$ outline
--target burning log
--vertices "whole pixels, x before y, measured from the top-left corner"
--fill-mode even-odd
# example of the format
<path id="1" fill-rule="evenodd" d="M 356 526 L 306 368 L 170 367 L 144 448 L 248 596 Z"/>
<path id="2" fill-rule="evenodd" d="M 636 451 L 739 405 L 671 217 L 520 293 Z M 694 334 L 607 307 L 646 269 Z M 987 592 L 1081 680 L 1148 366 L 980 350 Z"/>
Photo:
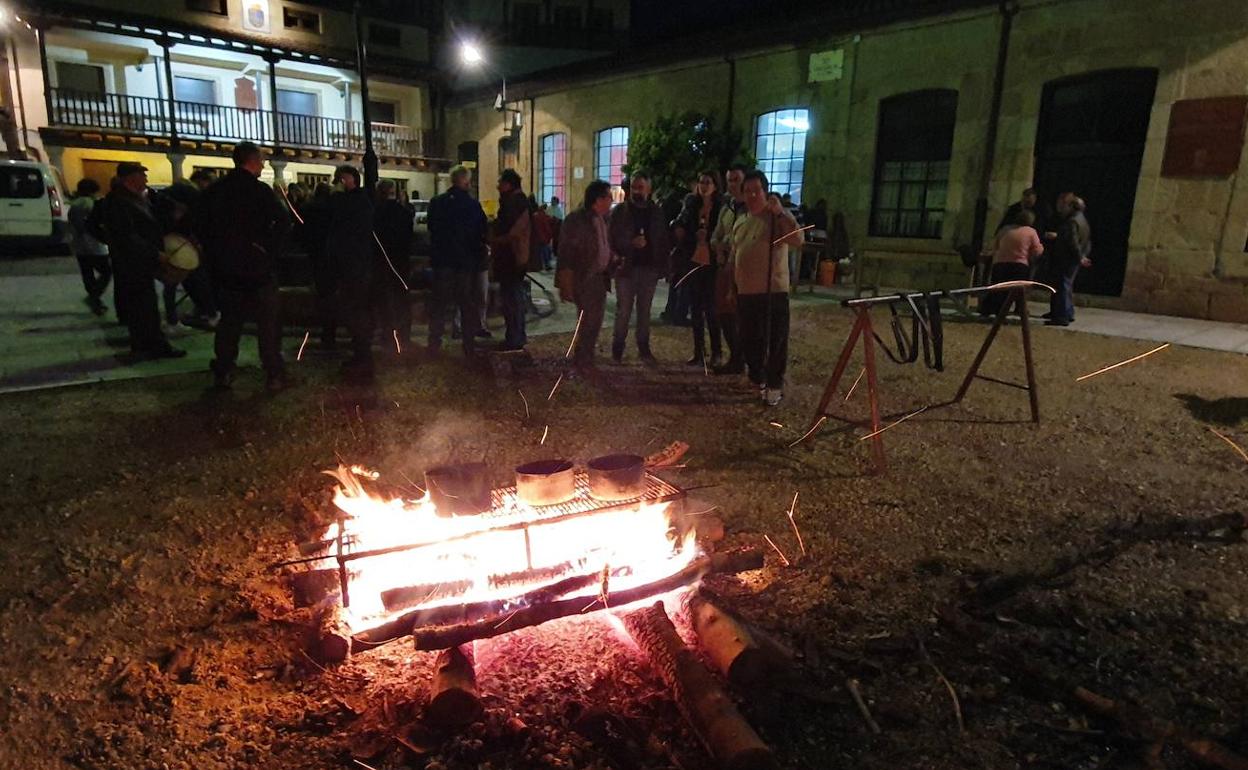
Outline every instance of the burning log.
<path id="1" fill-rule="evenodd" d="M 753 770 L 779 767 L 770 750 L 743 718 L 732 701 L 713 676 L 697 659 L 692 650 L 685 646 L 660 602 L 655 605 L 626 614 L 622 619 L 626 628 L 672 692 L 676 704 L 704 745 L 721 766 L 730 770 Z"/>
<path id="2" fill-rule="evenodd" d="M 497 589 L 529 584 L 537 580 L 556 579 L 572 570 L 574 566 L 571 561 L 566 561 L 550 567 L 541 567 L 523 571 L 489 576 L 488 582 L 491 589 Z"/>
<path id="3" fill-rule="evenodd" d="M 435 726 L 446 728 L 462 727 L 471 723 L 481 714 L 483 707 L 477 695 L 477 686 L 474 667 L 475 661 L 471 643 L 441 651 L 437 657 L 426 715 Z"/>
<path id="4" fill-rule="evenodd" d="M 336 603 L 327 607 L 320 616 L 310 645 L 309 654 L 316 662 L 324 664 L 340 663 L 349 656 L 352 646 L 352 639 L 349 626 L 345 618 L 345 612 L 341 605 Z"/>
<path id="5" fill-rule="evenodd" d="M 769 679 L 772 673 L 783 667 L 783 660 L 774 655 L 776 647 L 763 644 L 741 619 L 717 605 L 718 597 L 702 588 L 690 593 L 688 600 L 689 614 L 699 642 L 717 669 L 734 685 L 746 687 L 762 684 Z"/>
<path id="6" fill-rule="evenodd" d="M 429 610 L 406 614 L 390 622 L 354 636 L 352 647 L 357 653 L 410 633 L 414 636 L 416 649 L 439 650 L 460 645 L 473 640 L 488 638 L 563 617 L 584 614 L 604 608 L 600 601 L 580 597 L 523 606 L 509 613 L 502 612 L 452 625 L 417 627 L 421 618 L 431 616 Z M 673 590 L 692 583 L 709 573 L 729 574 L 762 568 L 764 554 L 756 549 L 740 549 L 700 557 L 675 574 L 653 583 L 611 593 L 610 602 L 618 607 Z M 432 609 L 465 612 L 471 605 L 462 607 Z"/>
<path id="7" fill-rule="evenodd" d="M 381 599 L 387 611 L 395 611 L 450 596 L 455 596 L 463 594 L 472 588 L 474 582 L 467 580 L 403 587 L 381 591 Z"/>
<path id="8" fill-rule="evenodd" d="M 311 570 L 295 573 L 291 578 L 291 584 L 294 606 L 298 608 L 313 606 L 318 604 L 332 596 L 336 598 L 340 591 L 340 582 L 339 571 L 333 568 Z"/>

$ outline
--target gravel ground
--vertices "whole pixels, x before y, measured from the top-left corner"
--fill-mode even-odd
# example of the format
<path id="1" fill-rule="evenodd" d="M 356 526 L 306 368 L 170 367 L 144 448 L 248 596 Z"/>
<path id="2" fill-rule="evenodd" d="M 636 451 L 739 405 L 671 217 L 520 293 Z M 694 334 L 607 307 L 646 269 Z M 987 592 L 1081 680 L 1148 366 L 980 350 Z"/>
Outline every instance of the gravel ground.
<path id="1" fill-rule="evenodd" d="M 601 618 L 562 621 L 478 644 L 485 717 L 458 736 L 437 735 L 420 721 L 432 656 L 396 643 L 325 672 L 299 652 L 307 618 L 265 564 L 289 556 L 329 513 L 330 480 L 319 472 L 342 458 L 417 478 L 425 466 L 454 457 L 485 457 L 504 482 L 513 463 L 553 452 L 580 459 L 613 450 L 652 452 L 679 438 L 691 443 L 687 467 L 668 476 L 720 508 L 731 544 L 768 547 L 766 569 L 716 583 L 740 612 L 796 649 L 803 685 L 741 694 L 743 710 L 787 768 L 1003 768 L 1196 767 L 1177 741 L 1159 742 L 1132 717 L 1120 723 L 1093 716 L 1072 695 L 1077 684 L 1248 754 L 1247 550 L 1238 542 L 1248 487 L 1248 463 L 1210 429 L 1248 446 L 1248 357 L 1175 347 L 1082 383 L 1075 377 L 1150 349 L 1149 343 L 1036 330 L 1042 424 L 1031 425 L 1022 391 L 978 382 L 962 405 L 926 411 L 884 433 L 891 472 L 872 476 L 862 430 L 831 423 L 811 446 L 786 449 L 803 432 L 849 326 L 845 312 L 829 306 L 795 314 L 790 381 L 783 406 L 766 411 L 747 388 L 681 364 L 605 366 L 601 382 L 566 380 L 548 403 L 567 335 L 533 344 L 534 363 L 470 371 L 454 356 L 430 364 L 385 366 L 377 389 L 336 386 L 328 363 L 310 357 L 297 366 L 304 386 L 271 399 L 247 376 L 227 399 L 203 396 L 204 376 L 187 375 L 9 396 L 0 403 L 4 459 L 0 595 L 0 767 L 156 769 L 377 767 L 382 768 L 700 768 L 712 766 L 639 653 Z M 952 395 L 985 330 L 979 323 L 946 325 L 948 373 L 881 363 L 883 408 L 893 419 Z M 983 371 L 1001 379 L 1021 376 L 1018 328 L 1005 329 Z M 656 329 L 656 355 L 673 363 L 689 355 L 685 329 Z M 880 733 L 872 732 L 844 688 L 857 679 Z M 785 514 L 794 493 L 807 555 L 802 556 Z M 866 392 L 861 385 L 842 411 L 862 415 Z M 790 564 L 765 544 L 770 535 Z"/>

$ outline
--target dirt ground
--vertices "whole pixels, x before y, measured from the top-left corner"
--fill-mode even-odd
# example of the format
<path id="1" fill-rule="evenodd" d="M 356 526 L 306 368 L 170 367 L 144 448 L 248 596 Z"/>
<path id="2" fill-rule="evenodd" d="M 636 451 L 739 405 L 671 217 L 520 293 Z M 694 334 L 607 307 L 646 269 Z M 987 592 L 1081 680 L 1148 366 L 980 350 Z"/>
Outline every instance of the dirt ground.
<path id="1" fill-rule="evenodd" d="M 611 450 L 655 451 L 676 438 L 691 443 L 686 468 L 666 475 L 721 509 L 730 544 L 768 547 L 765 569 L 715 583 L 740 612 L 796 649 L 802 687 L 740 693 L 743 711 L 787 768 L 1006 768 L 1199 767 L 1181 739 L 1200 735 L 1248 756 L 1248 552 L 1241 540 L 1248 486 L 1248 463 L 1211 428 L 1248 447 L 1248 357 L 1178 347 L 1078 384 L 1075 377 L 1152 348 L 1148 343 L 1036 329 L 1042 423 L 1031 425 L 1023 391 L 978 381 L 962 405 L 929 410 L 885 432 L 890 473 L 872 476 L 862 429 L 831 424 L 810 447 L 786 448 L 805 428 L 848 329 L 848 313 L 831 304 L 795 314 L 789 386 L 783 406 L 766 411 L 746 387 L 681 364 L 605 366 L 602 382 L 566 381 L 547 403 L 568 336 L 537 341 L 531 367 L 470 371 L 454 356 L 429 364 L 385 366 L 375 390 L 335 385 L 330 361 L 305 358 L 300 388 L 271 399 L 246 375 L 231 398 L 205 397 L 205 377 L 187 375 L 9 396 L 0 401 L 3 468 L 0 517 L 0 768 L 186 769 L 267 768 L 712 768 L 646 661 L 601 618 L 564 621 L 481 643 L 477 649 L 486 716 L 459 736 L 438 735 L 420 721 L 432 656 L 398 642 L 325 672 L 299 652 L 304 622 L 268 563 L 287 557 L 329 512 L 330 479 L 320 473 L 342 458 L 418 478 L 425 466 L 455 457 L 485 457 L 503 483 L 516 462 L 553 453 L 582 459 Z M 986 329 L 968 321 L 946 324 L 946 373 L 882 362 L 883 409 L 893 419 L 952 396 Z M 1008 328 L 991 354 L 984 373 L 1016 380 L 1022 373 L 1018 328 Z M 654 349 L 662 361 L 684 361 L 688 330 L 660 328 Z M 1075 696 L 1078 685 L 1122 704 L 1120 720 L 1096 716 Z M 856 679 L 879 731 L 874 733 L 845 690 Z M 805 558 L 784 515 L 795 492 Z M 862 415 L 866 401 L 861 385 L 841 412 Z M 792 563 L 786 566 L 762 536 L 769 535 Z"/>

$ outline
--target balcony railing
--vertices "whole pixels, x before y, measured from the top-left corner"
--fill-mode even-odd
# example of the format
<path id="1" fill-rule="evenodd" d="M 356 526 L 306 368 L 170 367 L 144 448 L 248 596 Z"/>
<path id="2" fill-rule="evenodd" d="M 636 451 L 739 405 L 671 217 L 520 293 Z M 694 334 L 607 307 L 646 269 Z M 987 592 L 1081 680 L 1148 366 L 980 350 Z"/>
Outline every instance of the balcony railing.
<path id="1" fill-rule="evenodd" d="M 177 137 L 189 140 L 228 142 L 250 141 L 262 144 L 293 148 L 364 152 L 364 121 L 297 114 L 278 111 L 275 117 L 271 110 L 251 109 L 174 100 L 172 106 Z M 50 126 L 119 132 L 123 134 L 170 138 L 170 101 L 161 98 L 109 93 L 93 93 L 53 87 L 50 91 L 52 110 Z M 374 150 L 381 156 L 424 157 L 426 150 L 425 131 L 407 126 L 372 122 Z"/>

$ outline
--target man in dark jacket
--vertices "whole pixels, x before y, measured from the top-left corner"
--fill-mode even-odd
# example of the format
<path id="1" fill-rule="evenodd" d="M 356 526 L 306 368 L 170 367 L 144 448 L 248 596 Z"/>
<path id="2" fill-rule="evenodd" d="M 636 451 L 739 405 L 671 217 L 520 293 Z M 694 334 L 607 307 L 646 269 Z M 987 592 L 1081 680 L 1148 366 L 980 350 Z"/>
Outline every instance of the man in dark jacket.
<path id="1" fill-rule="evenodd" d="M 240 339 L 244 320 L 256 321 L 259 352 L 269 391 L 278 391 L 290 385 L 281 352 L 281 335 L 276 262 L 289 226 L 289 219 L 270 187 L 259 181 L 264 162 L 259 148 L 251 142 L 240 142 L 233 151 L 234 169 L 201 193 L 198 222 L 200 239 L 204 246 L 205 258 L 217 292 L 221 316 L 216 330 L 214 348 L 215 358 L 211 365 L 215 389 L 224 390 L 230 387 L 237 360 Z"/>
<path id="2" fill-rule="evenodd" d="M 462 330 L 461 337 L 465 356 L 474 355 L 479 322 L 479 312 L 476 288 L 476 276 L 486 268 L 486 218 L 481 206 L 471 195 L 471 170 L 458 164 L 450 170 L 451 188 L 433 199 L 428 209 L 428 225 L 431 241 L 431 257 L 434 274 L 434 284 L 429 313 L 429 352 L 435 355 L 440 352 L 448 314 L 458 309 Z"/>
<path id="3" fill-rule="evenodd" d="M 321 326 L 321 347 L 326 350 L 333 350 L 336 346 L 335 294 L 337 290 L 337 278 L 326 253 L 330 222 L 330 200 L 333 187 L 324 182 L 317 184 L 310 201 L 303 206 L 302 213 L 304 223 L 297 233 L 311 266 L 317 313 Z"/>
<path id="4" fill-rule="evenodd" d="M 497 187 L 500 196 L 498 216 L 491 231 L 490 244 L 492 250 L 494 275 L 499 284 L 500 303 L 506 326 L 505 339 L 500 349 L 506 351 L 521 351 L 527 343 L 525 324 L 525 275 L 532 256 L 531 227 L 528 197 L 522 192 L 520 176 L 512 169 L 505 169 L 500 176 Z"/>
<path id="5" fill-rule="evenodd" d="M 636 340 L 640 358 L 647 363 L 655 361 L 650 346 L 650 319 L 652 304 L 658 280 L 669 273 L 671 244 L 667 220 L 661 207 L 650 199 L 651 181 L 647 172 L 634 172 L 631 177 L 630 198 L 612 209 L 609 228 L 611 248 L 620 261 L 614 272 L 617 300 L 612 349 L 612 356 L 617 363 L 622 360 L 629 327 L 629 320 L 635 307 L 637 317 Z"/>
<path id="6" fill-rule="evenodd" d="M 563 224 L 558 254 L 558 279 L 562 301 L 573 301 L 577 304 L 579 332 L 576 336 L 574 358 L 575 365 L 583 371 L 593 368 L 597 341 L 603 324 L 606 298 L 610 283 L 609 272 L 612 260 L 612 251 L 609 243 L 607 218 L 612 202 L 610 184 L 603 180 L 594 180 L 586 189 L 583 206 L 567 216 Z"/>
<path id="7" fill-rule="evenodd" d="M 345 321 L 352 338 L 352 357 L 343 366 L 344 375 L 363 381 L 370 381 L 373 375 L 372 340 L 374 330 L 373 315 L 370 299 L 370 287 L 375 268 L 374 208 L 368 193 L 361 187 L 359 170 L 349 165 L 338 166 L 335 181 L 339 188 L 330 198 L 330 221 L 325 253 L 338 278 L 340 317 Z"/>
<path id="8" fill-rule="evenodd" d="M 1080 267 L 1091 267 L 1091 250 L 1090 227 L 1085 216 L 1085 202 L 1074 193 L 1069 192 L 1059 195 L 1056 214 L 1060 220 L 1054 241 L 1048 249 L 1047 271 L 1048 277 L 1046 282 L 1055 290 L 1050 299 L 1050 312 L 1045 315 L 1046 325 L 1066 326 L 1074 321 L 1073 287 Z"/>
<path id="9" fill-rule="evenodd" d="M 386 335 L 396 339 L 396 352 L 400 354 L 410 348 L 412 318 L 408 283 L 410 279 L 413 232 L 414 208 L 405 201 L 400 201 L 397 196 L 397 188 L 393 180 L 383 179 L 378 182 L 377 189 L 378 202 L 374 218 L 374 225 L 378 249 L 377 259 L 374 264 L 373 303 L 380 311 Z"/>
<path id="10" fill-rule="evenodd" d="M 117 183 L 109 194 L 104 210 L 104 224 L 113 264 L 117 308 L 128 328 L 132 353 L 138 359 L 161 358 L 179 358 L 185 356 L 185 351 L 172 348 L 162 332 L 154 283 L 159 265 L 164 232 L 146 197 L 147 181 L 146 168 L 137 162 L 118 163 Z"/>

